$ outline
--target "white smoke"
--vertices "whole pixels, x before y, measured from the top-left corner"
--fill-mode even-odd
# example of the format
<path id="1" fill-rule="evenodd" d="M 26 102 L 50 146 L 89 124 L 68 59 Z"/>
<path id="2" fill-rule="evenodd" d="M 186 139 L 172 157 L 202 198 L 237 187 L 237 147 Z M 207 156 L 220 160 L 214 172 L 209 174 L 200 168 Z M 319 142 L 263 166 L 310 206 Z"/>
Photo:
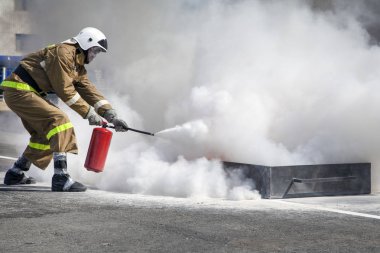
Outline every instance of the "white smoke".
<path id="1" fill-rule="evenodd" d="M 107 97 L 130 126 L 154 132 L 172 128 L 154 138 L 133 133 L 115 133 L 105 171 L 97 176 L 87 173 L 82 167 L 91 131 L 85 122 L 76 123 L 82 156 L 72 161 L 79 169 L 71 173 L 78 178 L 103 189 L 146 194 L 179 196 L 183 197 L 200 196 L 240 199 L 256 197 L 252 190 L 253 184 L 238 174 L 228 175 L 222 170 L 219 160 L 268 165 L 362 162 L 372 162 L 374 191 L 380 189 L 378 162 L 380 138 L 377 132 L 380 127 L 379 109 L 380 103 L 378 88 L 380 81 L 380 51 L 378 45 L 369 45 L 370 37 L 355 14 L 348 8 L 316 12 L 304 1 L 160 1 L 160 5 L 152 1 L 108 1 L 106 6 L 81 2 L 80 8 L 87 8 L 86 23 L 73 15 L 73 21 L 61 20 L 65 30 L 76 33 L 79 24 L 97 26 L 109 35 L 110 45 L 109 53 L 96 59 L 96 65 L 108 68 L 107 85 Z M 60 21 L 56 6 L 46 4 L 54 19 Z M 80 119 L 72 113 L 73 122 Z M 109 22 L 101 23 L 102 17 Z"/>

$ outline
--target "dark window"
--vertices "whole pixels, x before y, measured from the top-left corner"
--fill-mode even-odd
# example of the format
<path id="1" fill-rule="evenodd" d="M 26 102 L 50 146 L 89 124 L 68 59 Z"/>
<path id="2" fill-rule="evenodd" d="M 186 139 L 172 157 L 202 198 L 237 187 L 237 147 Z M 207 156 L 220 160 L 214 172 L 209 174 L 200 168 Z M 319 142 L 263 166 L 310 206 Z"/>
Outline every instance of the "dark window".
<path id="1" fill-rule="evenodd" d="M 36 35 L 28 34 L 16 34 L 16 51 L 21 52 L 27 52 L 31 50 L 35 50 L 37 46 L 37 49 L 39 45 L 38 41 L 39 42 L 38 38 Z"/>
<path id="2" fill-rule="evenodd" d="M 27 9 L 27 0 L 14 0 L 15 6 L 15 10 L 18 11 L 26 11 Z"/>

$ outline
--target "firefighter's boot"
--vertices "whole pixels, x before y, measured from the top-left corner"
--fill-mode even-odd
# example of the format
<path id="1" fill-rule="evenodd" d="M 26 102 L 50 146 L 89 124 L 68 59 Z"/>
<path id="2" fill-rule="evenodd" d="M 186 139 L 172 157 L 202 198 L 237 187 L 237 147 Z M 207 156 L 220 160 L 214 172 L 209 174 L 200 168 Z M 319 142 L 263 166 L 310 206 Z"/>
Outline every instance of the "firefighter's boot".
<path id="1" fill-rule="evenodd" d="M 87 187 L 80 183 L 73 180 L 67 172 L 67 160 L 66 153 L 62 152 L 57 152 L 55 153 L 54 154 L 54 174 L 52 180 L 52 188 L 51 186 L 52 191 L 65 192 L 83 192 L 87 190 Z"/>
<path id="2" fill-rule="evenodd" d="M 6 173 L 4 180 L 4 184 L 8 185 L 29 184 L 34 184 L 37 182 L 34 178 L 26 176 L 24 172 L 29 170 L 31 165 L 31 163 L 26 157 L 22 156 L 21 155 L 15 163 L 14 163 L 13 167 L 9 169 Z"/>
<path id="3" fill-rule="evenodd" d="M 68 192 L 83 192 L 87 190 L 87 187 L 80 183 L 75 181 L 71 178 L 69 174 L 54 174 L 52 180 L 52 191 L 61 192 L 67 191 Z"/>

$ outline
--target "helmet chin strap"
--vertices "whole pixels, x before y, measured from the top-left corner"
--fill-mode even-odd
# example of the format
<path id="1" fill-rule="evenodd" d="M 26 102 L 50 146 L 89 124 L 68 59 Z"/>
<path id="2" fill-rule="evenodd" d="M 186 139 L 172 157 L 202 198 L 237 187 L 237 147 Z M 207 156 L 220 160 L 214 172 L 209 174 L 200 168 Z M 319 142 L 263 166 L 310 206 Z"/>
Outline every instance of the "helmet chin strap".
<path id="1" fill-rule="evenodd" d="M 90 62 L 88 56 L 88 51 L 90 50 L 83 50 L 84 56 L 85 54 L 85 59 L 84 63 L 87 64 L 91 63 Z"/>
<path id="2" fill-rule="evenodd" d="M 88 64 L 87 59 L 87 50 L 83 50 L 78 44 L 78 47 L 76 49 L 76 53 L 78 56 L 79 54 L 82 60 L 78 60 L 80 61 L 77 63 L 82 64 Z"/>

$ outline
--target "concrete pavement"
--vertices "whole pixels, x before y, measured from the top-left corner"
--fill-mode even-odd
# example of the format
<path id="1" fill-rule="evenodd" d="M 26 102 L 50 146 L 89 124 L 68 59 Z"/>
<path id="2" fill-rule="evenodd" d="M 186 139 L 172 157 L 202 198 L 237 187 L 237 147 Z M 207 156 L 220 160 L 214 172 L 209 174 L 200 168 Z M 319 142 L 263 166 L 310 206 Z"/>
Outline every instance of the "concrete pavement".
<path id="1" fill-rule="evenodd" d="M 49 184 L 38 184 L 31 186 L 10 186 L 0 185 L 0 199 L 2 208 L 0 208 L 0 252 L 221 252 L 380 252 L 380 195 L 310 198 L 279 200 L 230 201 L 218 199 L 189 199 L 106 192 L 93 189 L 83 193 L 51 193 Z M 5 169 L 12 161 L 8 159 L 0 159 L 0 180 L 3 181 Z"/>

